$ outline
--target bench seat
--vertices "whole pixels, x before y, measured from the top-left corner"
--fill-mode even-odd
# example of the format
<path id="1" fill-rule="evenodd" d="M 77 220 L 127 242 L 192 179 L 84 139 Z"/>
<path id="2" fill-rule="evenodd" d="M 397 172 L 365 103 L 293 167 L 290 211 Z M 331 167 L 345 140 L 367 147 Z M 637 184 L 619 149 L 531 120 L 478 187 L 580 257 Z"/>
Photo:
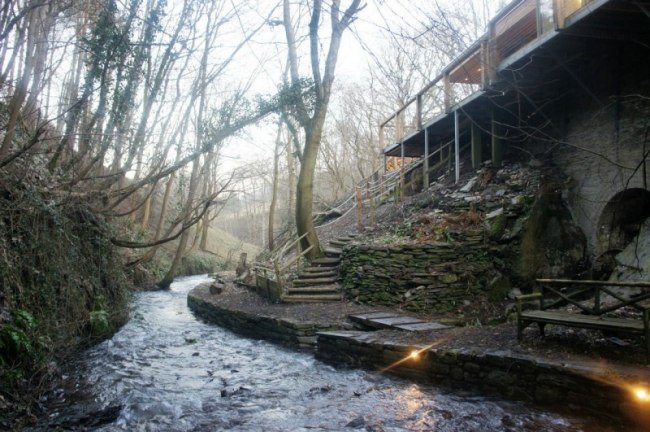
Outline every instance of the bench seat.
<path id="1" fill-rule="evenodd" d="M 622 332 L 637 333 L 644 334 L 644 323 L 640 320 L 636 320 L 579 314 L 559 311 L 540 310 L 522 311 L 520 318 L 522 322 L 534 322 L 592 329 L 599 330 L 609 330 Z"/>

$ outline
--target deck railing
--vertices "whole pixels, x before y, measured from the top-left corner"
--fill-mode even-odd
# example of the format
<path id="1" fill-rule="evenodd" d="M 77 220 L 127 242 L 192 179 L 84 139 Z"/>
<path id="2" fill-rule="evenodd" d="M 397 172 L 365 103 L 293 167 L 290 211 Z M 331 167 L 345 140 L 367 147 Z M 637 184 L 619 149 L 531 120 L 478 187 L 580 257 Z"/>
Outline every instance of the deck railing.
<path id="1" fill-rule="evenodd" d="M 567 18 L 595 0 L 515 0 L 500 11 L 488 24 L 488 31 L 469 47 L 420 90 L 379 125 L 379 144 L 382 149 L 401 142 L 410 135 L 423 129 L 426 123 L 445 113 L 450 113 L 455 105 L 463 99 L 487 87 L 498 80 L 497 69 L 501 61 L 550 30 L 565 28 Z"/>

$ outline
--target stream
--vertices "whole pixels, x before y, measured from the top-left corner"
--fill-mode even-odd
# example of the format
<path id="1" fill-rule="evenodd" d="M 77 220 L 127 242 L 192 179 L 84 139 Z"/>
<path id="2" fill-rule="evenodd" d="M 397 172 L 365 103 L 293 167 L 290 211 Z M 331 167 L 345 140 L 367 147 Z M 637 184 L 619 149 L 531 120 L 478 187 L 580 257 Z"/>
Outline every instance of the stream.
<path id="1" fill-rule="evenodd" d="M 196 285 L 209 279 L 205 275 L 176 279 L 170 291 L 140 293 L 135 296 L 131 320 L 110 339 L 88 350 L 68 378 L 71 389 L 61 391 L 43 423 L 32 430 L 50 430 L 57 427 L 70 430 L 129 431 L 335 431 L 339 430 L 380 431 L 615 431 L 619 428 L 588 417 L 560 415 L 517 402 L 439 389 L 367 371 L 337 369 L 315 360 L 311 354 L 295 352 L 264 341 L 242 338 L 226 330 L 198 320 L 186 306 L 186 294 Z"/>

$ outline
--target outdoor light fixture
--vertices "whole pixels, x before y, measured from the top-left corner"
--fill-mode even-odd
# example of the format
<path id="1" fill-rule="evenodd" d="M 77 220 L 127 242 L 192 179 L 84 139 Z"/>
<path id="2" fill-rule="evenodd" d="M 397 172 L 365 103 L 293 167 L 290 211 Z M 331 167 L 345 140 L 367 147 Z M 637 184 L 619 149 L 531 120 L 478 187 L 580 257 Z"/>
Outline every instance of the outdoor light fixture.
<path id="1" fill-rule="evenodd" d="M 647 388 L 641 387 L 636 387 L 632 389 L 634 395 L 639 402 L 646 403 L 650 402 L 650 393 Z"/>
<path id="2" fill-rule="evenodd" d="M 413 350 L 410 354 L 410 358 L 415 361 L 419 360 L 420 354 L 417 350 Z"/>

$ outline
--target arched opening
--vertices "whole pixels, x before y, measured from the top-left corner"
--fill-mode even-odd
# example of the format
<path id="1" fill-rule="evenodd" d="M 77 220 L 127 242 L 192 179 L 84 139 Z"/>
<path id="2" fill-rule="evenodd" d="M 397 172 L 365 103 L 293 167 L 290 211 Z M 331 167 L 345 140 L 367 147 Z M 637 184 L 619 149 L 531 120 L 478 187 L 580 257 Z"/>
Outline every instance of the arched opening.
<path id="1" fill-rule="evenodd" d="M 650 191 L 639 188 L 631 188 L 618 193 L 607 203 L 599 219 L 597 237 L 599 255 L 612 254 L 619 252 L 625 248 L 634 238 L 638 236 L 642 223 L 650 216 Z"/>

